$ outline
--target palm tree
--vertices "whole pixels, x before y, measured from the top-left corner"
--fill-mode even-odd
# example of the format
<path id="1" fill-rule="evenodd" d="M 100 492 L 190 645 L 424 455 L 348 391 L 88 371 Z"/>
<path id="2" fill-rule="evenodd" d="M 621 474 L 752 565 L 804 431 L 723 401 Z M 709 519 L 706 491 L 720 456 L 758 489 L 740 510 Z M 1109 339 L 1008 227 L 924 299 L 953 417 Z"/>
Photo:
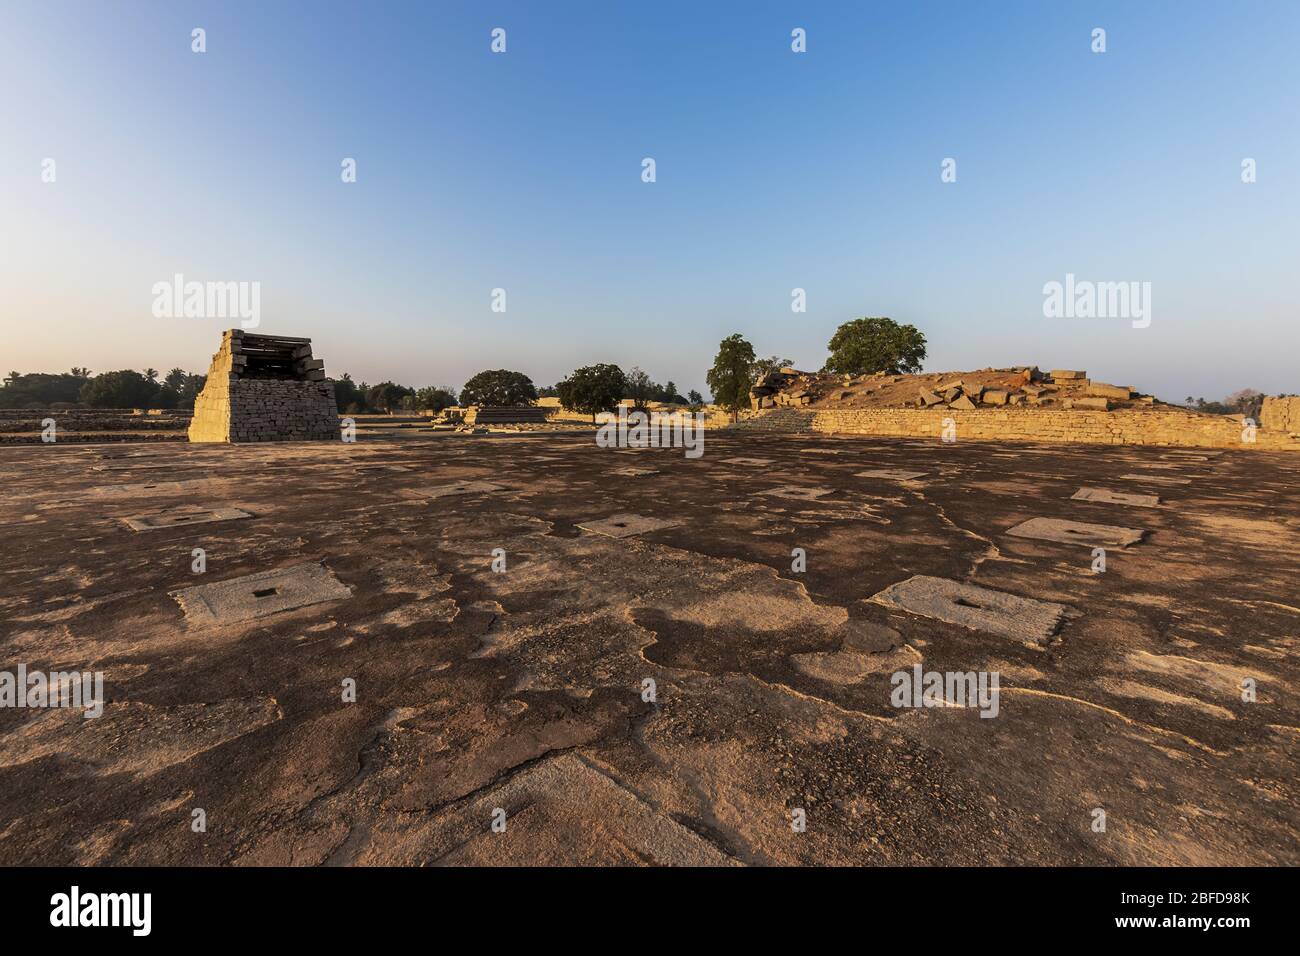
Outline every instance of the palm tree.
<path id="1" fill-rule="evenodd" d="M 147 368 L 143 374 L 150 382 L 156 382 L 159 374 L 158 370 L 151 368 Z"/>

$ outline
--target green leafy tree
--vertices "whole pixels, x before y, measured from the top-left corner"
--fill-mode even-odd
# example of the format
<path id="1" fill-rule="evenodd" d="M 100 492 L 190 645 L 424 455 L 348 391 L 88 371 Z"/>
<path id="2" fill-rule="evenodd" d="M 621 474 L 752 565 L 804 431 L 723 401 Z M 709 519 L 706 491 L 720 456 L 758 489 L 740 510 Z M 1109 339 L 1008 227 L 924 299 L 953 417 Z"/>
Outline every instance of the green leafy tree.
<path id="1" fill-rule="evenodd" d="M 481 371 L 467 381 L 461 392 L 460 400 L 463 405 L 492 406 L 515 406 L 535 404 L 538 396 L 532 381 L 523 373 L 504 369 Z"/>
<path id="2" fill-rule="evenodd" d="M 364 399 L 369 407 L 391 414 L 395 410 L 403 409 L 403 400 L 414 395 L 414 389 L 394 383 L 388 380 L 370 388 Z"/>
<path id="3" fill-rule="evenodd" d="M 80 402 L 98 408 L 140 408 L 155 407 L 160 389 L 149 378 L 134 370 L 119 370 L 100 374 L 86 381 L 80 390 Z"/>
<path id="4" fill-rule="evenodd" d="M 878 372 L 897 374 L 919 372 L 926 354 L 926 339 L 913 325 L 899 325 L 887 317 L 870 317 L 852 320 L 840 325 L 827 346 L 831 354 L 824 366 L 824 371 L 842 374 L 868 374 Z"/>
<path id="5" fill-rule="evenodd" d="M 626 375 L 626 397 L 632 399 L 634 409 L 645 411 L 650 401 L 657 400 L 659 391 L 656 385 L 645 372 L 635 365 Z"/>
<path id="6" fill-rule="evenodd" d="M 628 387 L 627 378 L 619 366 L 611 364 L 598 364 L 577 369 L 567 378 L 556 384 L 556 389 L 564 407 L 591 415 L 594 421 L 597 413 L 615 409 L 626 393 Z"/>
<path id="7" fill-rule="evenodd" d="M 79 401 L 80 392 L 87 381 L 84 377 L 68 373 L 55 374 L 43 373 L 22 374 L 13 371 L 4 381 L 4 387 L 0 388 L 0 408 L 45 407 L 56 404 L 73 404 Z"/>
<path id="8" fill-rule="evenodd" d="M 706 373 L 706 381 L 719 405 L 731 412 L 734 420 L 741 408 L 747 408 L 749 404 L 749 393 L 754 381 L 752 370 L 755 359 L 754 348 L 737 332 L 722 341 L 712 368 Z"/>
<path id="9" fill-rule="evenodd" d="M 755 381 L 764 374 L 773 370 L 793 366 L 793 360 L 776 356 L 771 356 L 770 358 L 758 359 L 752 364 L 751 371 Z"/>
<path id="10" fill-rule="evenodd" d="M 695 406 L 702 406 L 704 403 L 704 398 L 700 392 L 695 389 L 691 389 L 687 395 L 688 404 Z"/>
<path id="11" fill-rule="evenodd" d="M 457 405 L 457 397 L 455 389 L 449 386 L 428 386 L 418 390 L 414 397 L 414 404 L 416 409 L 438 412 L 446 408 Z"/>
<path id="12" fill-rule="evenodd" d="M 350 412 L 356 413 L 362 410 L 364 401 L 363 392 L 351 378 L 349 373 L 344 372 L 340 378 L 334 380 L 334 391 L 337 410 L 341 414 Z"/>

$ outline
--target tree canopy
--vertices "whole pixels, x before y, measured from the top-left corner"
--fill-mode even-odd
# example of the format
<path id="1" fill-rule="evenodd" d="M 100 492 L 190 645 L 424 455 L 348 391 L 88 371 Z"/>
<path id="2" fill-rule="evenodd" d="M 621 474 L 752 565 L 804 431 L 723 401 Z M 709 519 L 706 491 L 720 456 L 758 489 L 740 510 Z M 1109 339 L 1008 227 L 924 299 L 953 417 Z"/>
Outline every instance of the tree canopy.
<path id="1" fill-rule="evenodd" d="M 749 405 L 749 391 L 754 381 L 752 369 L 755 361 L 754 348 L 738 332 L 722 340 L 713 366 L 706 375 L 706 381 L 713 394 L 716 403 L 735 414 Z"/>
<path id="2" fill-rule="evenodd" d="M 619 366 L 611 364 L 598 364 L 577 369 L 567 378 L 556 384 L 557 393 L 564 407 L 594 416 L 600 412 L 613 410 L 625 395 L 628 387 L 627 378 Z"/>
<path id="3" fill-rule="evenodd" d="M 926 339 L 913 325 L 900 325 L 886 317 L 868 317 L 849 321 L 839 326 L 828 345 L 831 354 L 824 366 L 824 371 L 845 374 L 868 374 L 878 372 L 893 374 L 920 372 L 926 353 Z"/>
<path id="4" fill-rule="evenodd" d="M 461 391 L 460 400 L 462 405 L 493 406 L 508 406 L 531 405 L 537 401 L 537 392 L 530 378 L 521 372 L 502 369 L 481 371 L 468 380 Z"/>

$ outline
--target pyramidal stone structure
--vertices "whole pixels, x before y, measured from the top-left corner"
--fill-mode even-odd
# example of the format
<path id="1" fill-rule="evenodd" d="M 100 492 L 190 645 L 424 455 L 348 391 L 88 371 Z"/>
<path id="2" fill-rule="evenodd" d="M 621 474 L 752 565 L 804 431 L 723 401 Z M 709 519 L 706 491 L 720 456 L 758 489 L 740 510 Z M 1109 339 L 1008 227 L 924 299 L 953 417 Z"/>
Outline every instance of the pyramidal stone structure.
<path id="1" fill-rule="evenodd" d="M 213 357 L 204 388 L 197 398 L 188 434 L 190 442 L 240 442 L 338 440 L 341 436 L 332 380 L 326 380 L 323 361 L 313 358 L 310 339 L 250 334 L 239 328 L 224 332 L 221 348 Z"/>

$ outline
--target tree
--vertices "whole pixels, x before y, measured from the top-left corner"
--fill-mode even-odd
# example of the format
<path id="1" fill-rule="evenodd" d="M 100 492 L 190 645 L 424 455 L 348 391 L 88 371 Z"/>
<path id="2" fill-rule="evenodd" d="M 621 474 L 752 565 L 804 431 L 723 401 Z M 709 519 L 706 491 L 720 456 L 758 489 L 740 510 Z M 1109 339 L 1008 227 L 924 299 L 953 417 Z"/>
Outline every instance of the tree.
<path id="1" fill-rule="evenodd" d="M 702 406 L 704 403 L 704 399 L 700 392 L 696 389 L 692 389 L 688 392 L 687 397 L 688 403 L 693 406 Z"/>
<path id="2" fill-rule="evenodd" d="M 19 408 L 76 403 L 87 379 L 68 373 L 55 374 L 43 373 L 24 374 L 13 371 L 4 381 L 4 387 L 0 389 L 0 408 Z"/>
<path id="3" fill-rule="evenodd" d="M 538 396 L 532 381 L 521 372 L 499 369 L 480 372 L 468 380 L 461 392 L 460 400 L 462 405 L 493 406 L 514 406 L 535 404 Z"/>
<path id="4" fill-rule="evenodd" d="M 706 374 L 706 381 L 712 392 L 717 403 L 732 413 L 734 420 L 738 415 L 739 410 L 749 406 L 748 393 L 754 381 L 751 370 L 756 357 L 752 345 L 737 332 L 723 340 L 713 366 Z"/>
<path id="5" fill-rule="evenodd" d="M 446 408 L 457 405 L 457 398 L 455 389 L 449 386 L 434 387 L 428 386 L 418 390 L 414 397 L 414 404 L 416 409 L 439 412 Z"/>
<path id="6" fill-rule="evenodd" d="M 614 409 L 625 395 L 628 387 L 627 378 L 619 366 L 610 364 L 599 364 L 577 369 L 567 378 L 556 384 L 556 388 L 563 407 L 592 415 L 594 421 L 597 413 Z"/>
<path id="7" fill-rule="evenodd" d="M 751 371 L 755 380 L 759 378 L 764 374 L 770 371 L 793 366 L 793 360 L 776 356 L 771 356 L 770 358 L 758 359 L 752 364 Z"/>
<path id="8" fill-rule="evenodd" d="M 414 395 L 414 390 L 389 381 L 385 381 L 371 388 L 365 397 L 367 404 L 371 407 L 389 414 L 394 410 L 403 408 L 403 399 Z"/>
<path id="9" fill-rule="evenodd" d="M 626 397 L 631 398 L 635 409 L 642 411 L 646 410 L 650 401 L 654 399 L 658 390 L 655 384 L 645 372 L 635 365 L 626 376 Z"/>
<path id="10" fill-rule="evenodd" d="M 354 412 L 359 411 L 364 400 L 361 391 L 351 378 L 349 373 L 344 372 L 342 376 L 334 381 L 334 391 L 337 411 L 342 414 L 350 411 Z"/>
<path id="11" fill-rule="evenodd" d="M 882 372 L 890 374 L 902 374 L 920 371 L 922 361 L 926 355 L 926 339 L 913 325 L 899 325 L 887 317 L 867 317 L 846 322 L 838 328 L 827 346 L 831 354 L 822 371 L 855 375 Z"/>
<path id="12" fill-rule="evenodd" d="M 80 402 L 98 408 L 143 408 L 154 407 L 159 391 L 159 387 L 144 375 L 133 370 L 120 370 L 100 374 L 86 381 L 80 390 Z"/>

